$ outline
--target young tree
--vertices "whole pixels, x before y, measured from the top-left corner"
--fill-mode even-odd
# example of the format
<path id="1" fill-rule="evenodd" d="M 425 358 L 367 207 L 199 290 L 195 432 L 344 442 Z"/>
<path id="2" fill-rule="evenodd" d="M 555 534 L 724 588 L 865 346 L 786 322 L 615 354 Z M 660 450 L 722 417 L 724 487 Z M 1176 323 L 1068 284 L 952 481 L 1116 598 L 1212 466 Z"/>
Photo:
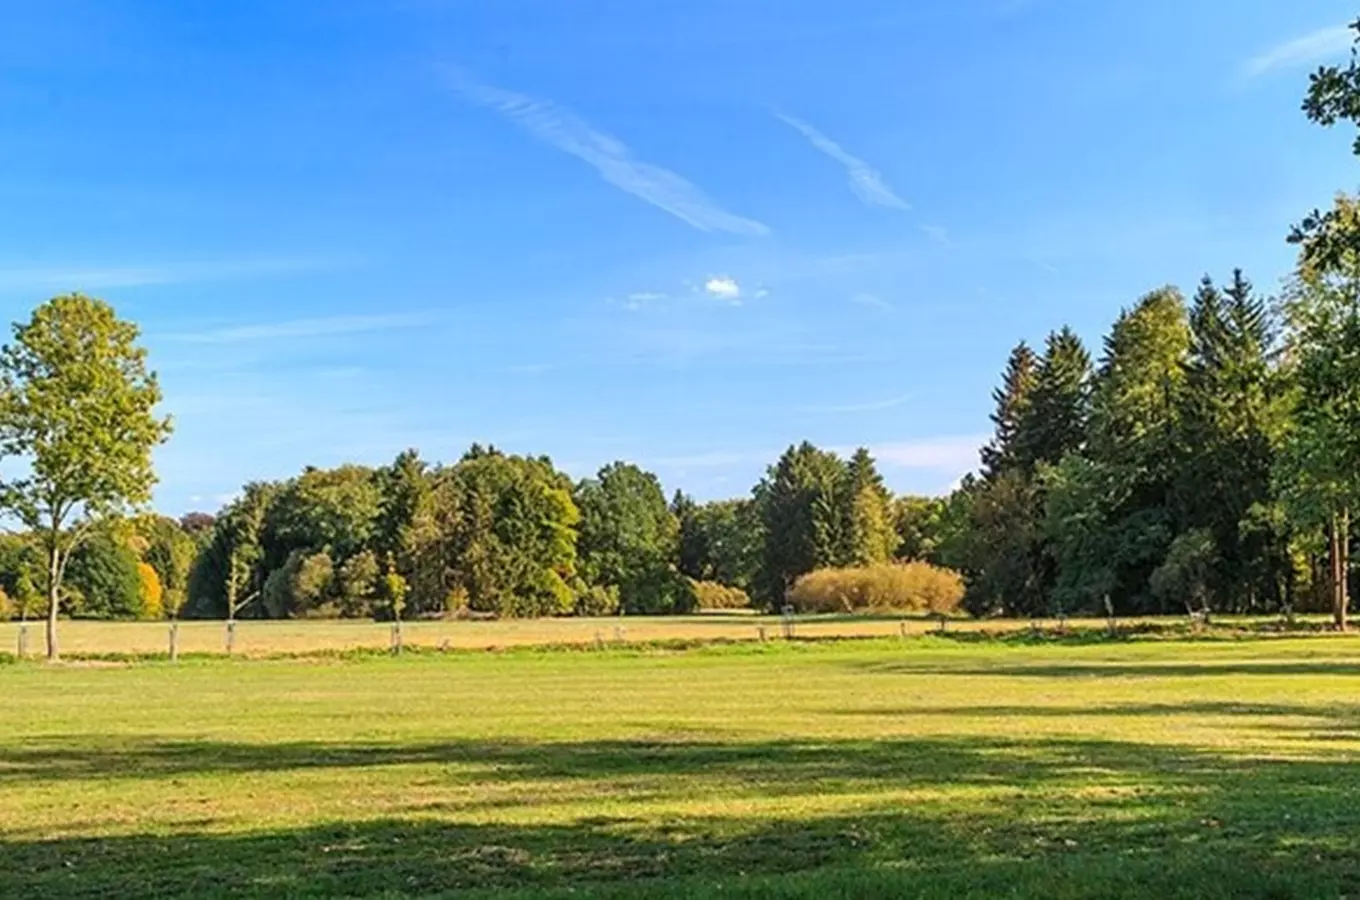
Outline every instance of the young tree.
<path id="1" fill-rule="evenodd" d="M 38 308 L 27 323 L 15 324 L 13 341 L 0 352 L 0 453 L 23 459 L 29 467 L 26 475 L 3 482 L 0 503 L 41 538 L 46 558 L 48 607 L 46 638 L 48 659 L 60 658 L 57 629 L 65 571 L 71 555 L 101 518 L 148 502 L 155 479 L 151 449 L 168 439 L 170 422 L 154 413 L 162 395 L 155 375 L 146 368 L 146 351 L 138 344 L 139 328 L 119 318 L 107 303 L 77 294 L 56 297 Z"/>

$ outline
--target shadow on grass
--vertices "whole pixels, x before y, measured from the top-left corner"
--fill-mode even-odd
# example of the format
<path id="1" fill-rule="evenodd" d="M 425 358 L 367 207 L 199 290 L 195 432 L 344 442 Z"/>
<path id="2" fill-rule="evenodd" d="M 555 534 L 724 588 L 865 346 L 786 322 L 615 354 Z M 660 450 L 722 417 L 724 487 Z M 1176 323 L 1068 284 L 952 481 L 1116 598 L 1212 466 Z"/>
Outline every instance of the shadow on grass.
<path id="1" fill-rule="evenodd" d="M 0 775 L 7 783 L 113 778 L 146 779 L 149 799 L 166 789 L 154 783 L 197 774 L 237 776 L 328 767 L 355 770 L 351 778 L 384 766 L 439 765 L 440 777 L 514 787 L 521 797 L 515 822 L 487 823 L 484 808 L 410 798 L 404 815 L 243 834 L 214 833 L 209 822 L 180 832 L 63 839 L 25 839 L 12 829 L 0 846 L 0 897 L 172 896 L 397 897 L 511 889 L 658 896 L 993 896 L 1337 896 L 1360 887 L 1360 769 L 1347 757 L 1260 761 L 1184 747 L 1092 740 L 949 739 L 661 744 L 621 741 L 540 744 L 460 740 L 422 745 L 171 743 L 80 744 L 74 740 L 0 751 Z M 601 804 L 608 814 L 564 824 L 523 824 L 545 782 L 579 783 L 581 798 L 618 789 L 630 799 L 857 796 L 855 814 L 772 813 L 674 819 L 622 802 Z"/>
<path id="2" fill-rule="evenodd" d="M 1000 678 L 1019 677 L 1060 679 L 1103 678 L 1177 678 L 1243 676 L 1281 677 L 1286 676 L 1317 676 L 1350 677 L 1360 676 L 1360 663 L 1329 660 L 1308 661 L 1288 660 L 1241 661 L 1237 660 L 1207 661 L 1202 663 L 1120 662 L 1099 661 L 1049 664 L 1008 664 L 1002 661 L 993 666 L 979 666 L 973 663 L 953 665 L 936 659 L 851 662 L 843 664 L 869 673 L 929 676 L 996 677 Z"/>

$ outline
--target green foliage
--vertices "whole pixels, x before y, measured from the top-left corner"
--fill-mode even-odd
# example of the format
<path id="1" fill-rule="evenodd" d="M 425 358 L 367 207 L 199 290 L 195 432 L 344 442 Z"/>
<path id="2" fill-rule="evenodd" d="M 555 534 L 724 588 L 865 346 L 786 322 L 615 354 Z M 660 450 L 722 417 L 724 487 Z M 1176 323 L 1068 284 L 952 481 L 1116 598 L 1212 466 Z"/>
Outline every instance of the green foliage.
<path id="1" fill-rule="evenodd" d="M 967 582 L 966 608 L 975 615 L 1002 615 L 1023 616 L 1041 613 L 1048 608 L 1048 571 L 1043 542 L 1043 498 L 1038 486 L 1023 470 L 1015 469 L 985 481 L 973 482 L 964 489 L 960 501 L 967 517 L 965 526 L 945 559 L 965 574 Z"/>
<path id="2" fill-rule="evenodd" d="M 1176 537 L 1162 563 L 1150 578 L 1151 590 L 1167 608 L 1182 602 L 1189 611 L 1201 611 L 1209 609 L 1211 581 L 1217 562 L 1217 547 L 1212 533 L 1206 529 L 1194 529 Z"/>
<path id="3" fill-rule="evenodd" d="M 470 609 L 510 618 L 568 614 L 576 606 L 572 584 L 577 578 L 576 539 L 580 513 L 572 499 L 572 484 L 547 459 L 511 456 L 474 446 L 460 463 L 440 475 L 434 491 L 434 506 L 447 584 L 465 591 Z"/>
<path id="4" fill-rule="evenodd" d="M 292 552 L 282 567 L 271 572 L 265 583 L 262 603 L 272 618 L 328 617 L 337 615 L 339 611 L 335 604 L 336 572 L 332 558 L 325 552 L 309 553 L 300 550 Z"/>
<path id="5" fill-rule="evenodd" d="M 820 450 L 807 441 L 787 450 L 755 490 L 754 496 L 765 539 L 763 558 L 756 585 L 758 601 L 769 607 L 778 607 L 797 578 L 816 569 L 835 566 L 841 563 L 843 491 L 846 482 L 844 465 L 834 453 Z"/>
<path id="6" fill-rule="evenodd" d="M 782 606 L 786 593 L 798 578 L 815 569 L 886 562 L 892 558 L 899 542 L 892 513 L 891 498 L 867 450 L 858 450 L 846 464 L 835 453 L 823 451 L 806 442 L 789 448 L 754 491 L 755 508 L 764 538 L 763 558 L 754 583 L 757 600 L 767 607 Z"/>
<path id="7" fill-rule="evenodd" d="M 952 614 L 958 611 L 965 592 L 963 580 L 958 573 L 923 563 L 878 564 L 873 566 L 818 570 L 800 577 L 788 595 L 789 602 L 801 613 L 917 613 Z"/>
<path id="8" fill-rule="evenodd" d="M 176 520 L 161 516 L 142 516 L 134 522 L 135 532 L 145 544 L 143 558 L 152 568 L 162 589 L 161 604 L 165 614 L 174 619 L 186 603 L 191 573 L 200 548 L 194 537 L 183 529 Z"/>
<path id="9" fill-rule="evenodd" d="M 100 518 L 149 502 L 155 478 L 150 451 L 170 435 L 170 422 L 154 415 L 162 394 L 155 375 L 146 368 L 147 351 L 138 345 L 139 328 L 118 318 L 109 304 L 74 293 L 52 299 L 36 309 L 28 322 L 14 326 L 14 340 L 0 351 L 0 454 L 25 460 L 27 473 L 0 484 L 0 505 L 41 538 L 47 560 L 49 609 L 48 658 L 59 656 L 56 627 L 65 568 L 82 539 Z"/>
<path id="10" fill-rule="evenodd" d="M 995 430 L 993 439 L 981 452 L 984 476 L 990 479 L 1012 470 L 1021 464 L 1017 439 L 1029 415 L 1033 391 L 1038 376 L 1039 360 L 1026 342 L 1021 342 L 1012 351 L 1000 386 L 993 393 L 995 409 L 991 417 Z"/>
<path id="11" fill-rule="evenodd" d="M 64 582 L 68 590 L 64 597 L 73 616 L 84 618 L 107 619 L 136 619 L 143 615 L 142 581 L 138 557 L 124 540 L 120 540 L 109 528 L 99 528 L 77 546 L 71 556 Z"/>
<path id="12" fill-rule="evenodd" d="M 1068 327 L 1048 336 L 1045 352 L 1037 367 L 1032 387 L 1028 391 L 1028 402 L 1019 408 L 1019 420 L 1014 425 L 1013 448 L 1010 452 L 1021 471 L 1032 472 L 1042 463 L 1057 465 L 1067 453 L 1080 452 L 1086 442 L 1090 403 L 1092 373 L 1090 357 L 1079 337 Z"/>
<path id="13" fill-rule="evenodd" d="M 679 547 L 679 522 L 668 506 L 658 478 L 630 464 L 615 463 L 601 469 L 596 478 L 583 481 L 576 488 L 575 497 L 581 516 L 579 531 L 580 574 L 587 584 L 617 588 L 622 611 L 628 614 L 653 614 L 685 611 L 690 604 L 686 586 L 675 565 Z"/>
<path id="14" fill-rule="evenodd" d="M 680 530 L 678 567 L 682 575 L 698 581 L 713 581 L 749 592 L 756 580 L 764 545 L 764 536 L 757 506 L 752 500 L 715 501 L 699 505 L 678 493 L 672 504 L 672 511 L 679 521 Z"/>
<path id="15" fill-rule="evenodd" d="M 871 566 L 887 562 L 893 558 L 900 541 L 893 516 L 891 495 L 876 468 L 875 462 L 867 449 L 859 448 L 847 463 L 845 475 L 843 518 L 843 545 L 837 555 L 837 560 L 842 564 L 857 566 Z"/>
<path id="16" fill-rule="evenodd" d="M 932 497 L 900 496 L 893 501 L 893 519 L 898 539 L 896 558 L 906 561 L 938 562 L 942 546 L 945 542 L 949 501 L 945 499 Z"/>

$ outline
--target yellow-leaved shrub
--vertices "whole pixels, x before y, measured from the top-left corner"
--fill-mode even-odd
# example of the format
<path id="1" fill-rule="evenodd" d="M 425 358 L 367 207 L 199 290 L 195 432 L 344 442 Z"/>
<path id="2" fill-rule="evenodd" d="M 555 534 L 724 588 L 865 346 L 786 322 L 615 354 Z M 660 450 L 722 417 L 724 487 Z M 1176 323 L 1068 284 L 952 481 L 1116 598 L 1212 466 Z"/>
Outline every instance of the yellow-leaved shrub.
<path id="1" fill-rule="evenodd" d="M 749 608 L 751 604 L 750 598 L 746 592 L 741 589 L 716 582 L 692 580 L 691 584 L 699 610 L 732 610 Z"/>
<path id="2" fill-rule="evenodd" d="M 958 611 L 964 595 L 963 579 L 957 572 L 921 562 L 872 565 L 867 567 L 818 570 L 801 577 L 788 594 L 788 601 L 797 611 L 805 613 L 926 613 L 950 615 Z"/>

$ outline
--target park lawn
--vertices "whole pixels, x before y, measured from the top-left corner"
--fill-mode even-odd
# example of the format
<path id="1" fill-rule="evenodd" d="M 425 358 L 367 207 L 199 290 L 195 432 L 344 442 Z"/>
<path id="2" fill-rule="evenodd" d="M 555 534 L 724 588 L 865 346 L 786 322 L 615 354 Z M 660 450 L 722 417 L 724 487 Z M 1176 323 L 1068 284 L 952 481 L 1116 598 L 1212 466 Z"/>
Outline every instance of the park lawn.
<path id="1" fill-rule="evenodd" d="M 377 897 L 433 896 L 870 897 L 1328 897 L 1360 895 L 1360 638 L 1060 643 L 932 638 L 654 649 L 428 654 L 394 658 L 240 660 L 0 666 L 0 896 Z"/>

